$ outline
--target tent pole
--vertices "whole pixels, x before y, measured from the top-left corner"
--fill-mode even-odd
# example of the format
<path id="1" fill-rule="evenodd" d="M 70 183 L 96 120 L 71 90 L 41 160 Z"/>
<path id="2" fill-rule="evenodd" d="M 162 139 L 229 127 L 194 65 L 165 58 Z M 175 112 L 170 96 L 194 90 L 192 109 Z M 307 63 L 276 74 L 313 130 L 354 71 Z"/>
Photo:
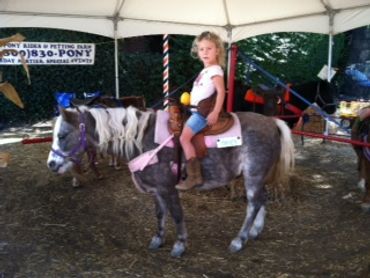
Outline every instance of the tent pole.
<path id="1" fill-rule="evenodd" d="M 332 70 L 331 71 L 332 65 L 332 53 L 333 39 L 332 26 L 330 26 L 329 38 L 328 47 L 328 63 L 327 76 L 327 80 L 330 84 L 331 80 L 331 76 Z M 329 124 L 327 119 L 325 119 L 323 135 L 329 135 Z M 325 139 L 322 141 L 325 142 Z"/>
<path id="2" fill-rule="evenodd" d="M 115 97 L 118 99 L 120 97 L 119 90 L 119 76 L 118 57 L 118 47 L 117 28 L 117 18 L 115 18 L 114 21 L 114 46 L 115 70 L 115 92 L 116 90 Z"/>
<path id="3" fill-rule="evenodd" d="M 332 60 L 332 55 L 333 39 L 333 34 L 331 33 L 329 34 L 329 38 L 328 55 L 328 66 L 327 79 L 329 83 L 331 80 L 331 76 Z"/>
<path id="4" fill-rule="evenodd" d="M 332 60 L 333 40 L 333 29 L 334 13 L 332 9 L 329 9 L 329 33 L 328 52 L 328 63 L 327 76 L 327 80 L 330 84 L 332 77 L 331 79 L 332 69 Z M 329 124 L 327 118 L 325 121 L 324 128 L 324 132 L 323 130 L 324 135 L 328 135 L 329 133 Z"/>
<path id="5" fill-rule="evenodd" d="M 333 42 L 334 44 L 333 37 L 333 27 L 334 13 L 331 9 L 329 12 L 329 33 L 328 52 L 328 63 L 327 76 L 327 80 L 330 84 L 331 79 L 332 67 L 332 58 Z"/>

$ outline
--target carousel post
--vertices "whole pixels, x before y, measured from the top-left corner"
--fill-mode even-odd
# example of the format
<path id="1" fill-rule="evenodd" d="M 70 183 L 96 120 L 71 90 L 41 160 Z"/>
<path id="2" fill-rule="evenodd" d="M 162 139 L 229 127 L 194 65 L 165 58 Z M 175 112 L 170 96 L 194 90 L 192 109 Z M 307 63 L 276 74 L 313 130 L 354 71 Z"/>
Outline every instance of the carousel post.
<path id="1" fill-rule="evenodd" d="M 163 105 L 166 110 L 168 105 L 169 87 L 169 36 L 168 34 L 164 34 L 163 37 L 163 91 L 164 101 Z"/>

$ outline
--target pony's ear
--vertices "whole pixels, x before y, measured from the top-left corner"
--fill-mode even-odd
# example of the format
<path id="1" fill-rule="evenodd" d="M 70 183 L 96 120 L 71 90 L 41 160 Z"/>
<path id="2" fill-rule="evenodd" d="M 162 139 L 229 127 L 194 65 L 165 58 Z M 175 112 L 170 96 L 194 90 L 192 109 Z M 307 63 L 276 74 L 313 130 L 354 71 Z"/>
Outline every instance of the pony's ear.
<path id="1" fill-rule="evenodd" d="M 61 106 L 58 106 L 58 111 L 60 115 L 61 115 L 64 120 L 66 120 L 66 119 L 67 115 L 66 117 L 67 112 L 66 109 Z"/>
<path id="2" fill-rule="evenodd" d="M 59 105 L 59 110 L 61 117 L 62 115 L 63 120 L 69 123 L 73 123 L 76 117 L 75 118 L 75 113 L 72 112 L 67 110 L 60 106 Z"/>

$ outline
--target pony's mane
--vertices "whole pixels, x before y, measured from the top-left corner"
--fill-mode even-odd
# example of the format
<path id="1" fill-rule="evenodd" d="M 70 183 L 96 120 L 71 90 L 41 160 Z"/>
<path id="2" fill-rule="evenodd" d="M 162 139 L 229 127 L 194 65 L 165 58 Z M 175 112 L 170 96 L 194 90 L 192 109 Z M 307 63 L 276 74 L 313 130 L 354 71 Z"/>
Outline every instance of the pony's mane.
<path id="1" fill-rule="evenodd" d="M 97 108 L 90 108 L 89 111 L 96 121 L 96 126 L 95 131 L 99 138 L 99 147 L 101 152 L 106 153 L 109 147 L 110 147 L 114 155 L 125 156 L 128 160 L 133 157 L 136 147 L 141 154 L 142 150 L 142 142 L 145 129 L 147 126 L 151 112 L 145 112 L 141 111 L 131 106 L 127 108 L 109 108 L 105 109 Z"/>

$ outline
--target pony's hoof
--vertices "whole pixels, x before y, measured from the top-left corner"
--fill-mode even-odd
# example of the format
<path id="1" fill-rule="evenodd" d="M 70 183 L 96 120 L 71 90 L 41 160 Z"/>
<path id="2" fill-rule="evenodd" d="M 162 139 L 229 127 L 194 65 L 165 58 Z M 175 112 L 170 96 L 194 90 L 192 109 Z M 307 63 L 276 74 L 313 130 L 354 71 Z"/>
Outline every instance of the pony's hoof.
<path id="1" fill-rule="evenodd" d="M 248 235 L 248 238 L 252 240 L 254 240 L 258 238 L 259 234 L 259 232 L 256 228 L 252 227 Z"/>
<path id="2" fill-rule="evenodd" d="M 243 245 L 243 240 L 242 242 L 241 238 L 237 237 L 238 238 L 233 239 L 229 246 L 229 250 L 231 253 L 235 253 L 240 251 L 241 249 L 242 251 Z"/>
<path id="3" fill-rule="evenodd" d="M 162 238 L 156 235 L 155 237 L 154 235 L 150 243 L 149 248 L 150 250 L 154 250 L 158 249 L 163 246 L 163 242 Z"/>
<path id="4" fill-rule="evenodd" d="M 366 184 L 365 179 L 361 179 L 358 183 L 357 185 L 358 187 L 361 191 L 362 192 L 366 192 Z"/>
<path id="5" fill-rule="evenodd" d="M 370 212 L 370 203 L 362 203 L 361 206 L 362 210 L 365 212 Z"/>
<path id="6" fill-rule="evenodd" d="M 72 181 L 72 186 L 75 188 L 77 188 L 81 186 L 80 180 L 79 182 L 76 178 L 73 178 Z"/>
<path id="7" fill-rule="evenodd" d="M 180 241 L 176 241 L 171 251 L 171 256 L 175 258 L 178 258 L 182 256 L 185 250 L 185 243 Z"/>

